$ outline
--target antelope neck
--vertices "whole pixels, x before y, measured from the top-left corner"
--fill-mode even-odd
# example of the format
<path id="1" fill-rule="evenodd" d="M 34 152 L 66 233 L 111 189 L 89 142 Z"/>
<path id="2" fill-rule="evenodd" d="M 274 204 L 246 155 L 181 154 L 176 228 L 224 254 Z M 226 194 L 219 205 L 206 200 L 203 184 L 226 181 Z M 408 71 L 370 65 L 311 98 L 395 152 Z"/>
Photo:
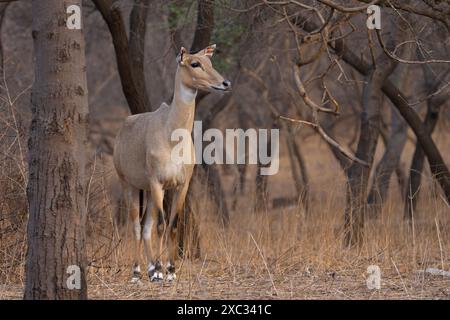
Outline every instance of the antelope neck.
<path id="1" fill-rule="evenodd" d="M 193 124 L 195 112 L 195 99 L 197 94 L 197 90 L 192 89 L 185 86 L 182 82 L 181 75 L 181 71 L 179 67 L 176 72 L 175 81 L 175 85 L 174 94 L 170 108 L 168 120 L 168 127 L 171 131 L 182 128 L 187 130 L 192 131 Z"/>

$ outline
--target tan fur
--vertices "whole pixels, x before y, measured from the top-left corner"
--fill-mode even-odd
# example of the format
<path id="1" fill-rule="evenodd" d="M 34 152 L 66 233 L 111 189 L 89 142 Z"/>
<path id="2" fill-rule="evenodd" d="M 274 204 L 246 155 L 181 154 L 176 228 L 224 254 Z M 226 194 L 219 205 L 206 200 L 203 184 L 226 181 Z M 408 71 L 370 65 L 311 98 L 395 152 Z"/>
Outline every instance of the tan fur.
<path id="1" fill-rule="evenodd" d="M 171 234 L 169 260 L 173 264 L 176 253 L 176 246 L 173 240 L 175 218 L 183 205 L 193 170 L 194 162 L 194 147 L 191 139 L 192 157 L 192 164 L 177 164 L 171 161 L 171 150 L 177 142 L 171 142 L 171 133 L 177 129 L 185 129 L 192 132 L 195 110 L 195 97 L 198 89 L 211 91 L 228 89 L 230 85 L 225 85 L 223 77 L 213 68 L 210 59 L 215 46 L 210 46 L 193 55 L 189 54 L 182 48 L 178 57 L 178 67 L 175 78 L 174 96 L 171 104 L 162 103 L 156 111 L 130 116 L 126 119 L 123 127 L 117 137 L 114 150 L 114 164 L 123 186 L 130 215 L 134 225 L 136 243 L 135 248 L 135 266 L 139 266 L 139 261 L 141 232 L 138 209 L 138 195 L 139 189 L 145 190 L 147 194 L 147 209 L 144 221 L 144 241 L 148 260 L 151 265 L 160 259 L 160 247 L 154 256 L 150 237 L 156 227 L 158 212 L 163 212 L 163 200 L 165 191 L 170 190 L 174 192 L 173 202 L 170 211 L 168 229 Z M 199 67 L 194 68 L 191 64 L 197 62 Z"/>

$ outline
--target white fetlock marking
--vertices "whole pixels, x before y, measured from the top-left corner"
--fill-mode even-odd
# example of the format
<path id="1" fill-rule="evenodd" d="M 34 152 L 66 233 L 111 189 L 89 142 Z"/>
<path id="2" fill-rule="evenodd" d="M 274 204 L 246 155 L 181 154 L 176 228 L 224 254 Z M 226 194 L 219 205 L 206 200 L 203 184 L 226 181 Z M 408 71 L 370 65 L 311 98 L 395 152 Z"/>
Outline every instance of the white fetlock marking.
<path id="1" fill-rule="evenodd" d="M 140 273 L 141 271 L 140 267 L 138 264 L 137 266 L 133 266 L 133 272 L 135 272 Z"/>
<path id="2" fill-rule="evenodd" d="M 169 273 L 167 276 L 167 280 L 170 281 L 174 281 L 176 278 L 176 274 L 174 273 Z"/>

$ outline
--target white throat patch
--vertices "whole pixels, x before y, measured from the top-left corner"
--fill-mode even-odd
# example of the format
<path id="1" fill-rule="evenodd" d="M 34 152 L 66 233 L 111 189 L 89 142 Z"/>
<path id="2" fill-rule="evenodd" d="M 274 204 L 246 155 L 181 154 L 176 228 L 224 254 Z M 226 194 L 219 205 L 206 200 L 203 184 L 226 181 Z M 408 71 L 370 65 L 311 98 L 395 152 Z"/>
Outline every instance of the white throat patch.
<path id="1" fill-rule="evenodd" d="M 187 104 L 189 104 L 193 102 L 196 96 L 197 92 L 197 90 L 193 90 L 184 86 L 182 83 L 180 86 L 180 97 L 183 102 Z"/>

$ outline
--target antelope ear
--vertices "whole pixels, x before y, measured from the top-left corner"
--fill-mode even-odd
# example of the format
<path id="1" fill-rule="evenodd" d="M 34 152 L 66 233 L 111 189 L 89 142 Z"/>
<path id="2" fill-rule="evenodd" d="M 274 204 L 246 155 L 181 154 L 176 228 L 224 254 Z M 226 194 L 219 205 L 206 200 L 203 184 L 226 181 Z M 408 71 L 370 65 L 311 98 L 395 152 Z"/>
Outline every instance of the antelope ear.
<path id="1" fill-rule="evenodd" d="M 203 53 L 206 57 L 207 56 L 211 58 L 212 57 L 214 52 L 216 48 L 216 44 L 214 44 L 209 46 L 204 49 L 203 48 Z"/>
<path id="2" fill-rule="evenodd" d="M 179 54 L 177 56 L 176 60 L 178 64 L 183 65 L 184 65 L 184 54 L 186 53 L 186 49 L 183 47 L 181 47 Z"/>

